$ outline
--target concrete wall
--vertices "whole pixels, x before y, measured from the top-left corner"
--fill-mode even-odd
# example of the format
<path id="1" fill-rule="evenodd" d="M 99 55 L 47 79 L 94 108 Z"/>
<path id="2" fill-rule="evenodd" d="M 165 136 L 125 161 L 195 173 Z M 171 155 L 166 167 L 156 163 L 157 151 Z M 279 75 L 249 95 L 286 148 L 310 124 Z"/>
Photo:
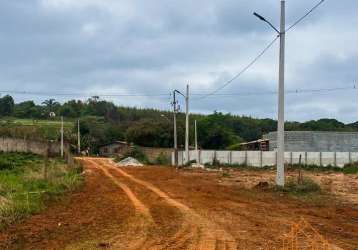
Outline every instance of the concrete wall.
<path id="1" fill-rule="evenodd" d="M 285 150 L 295 152 L 301 151 L 312 152 L 358 152 L 358 133 L 350 132 L 327 132 L 305 131 L 285 131 Z M 264 135 L 262 139 L 269 139 L 269 147 L 270 151 L 276 150 L 277 146 L 277 132 L 271 132 L 271 133 Z"/>
<path id="2" fill-rule="evenodd" d="M 129 151 L 133 150 L 133 146 L 115 143 L 100 147 L 99 151 L 101 156 L 112 157 L 114 157 L 118 155 L 121 156 Z M 154 162 L 159 155 L 163 154 L 167 159 L 169 162 L 171 159 L 171 155 L 174 149 L 170 148 L 161 148 L 147 147 L 137 146 L 148 158 L 150 161 Z"/>
<path id="3" fill-rule="evenodd" d="M 162 154 L 163 155 L 167 158 L 168 162 L 170 162 L 172 151 L 173 153 L 173 149 L 169 148 L 161 148 L 143 147 L 139 147 L 146 155 L 151 162 L 155 161 L 155 160 L 158 156 Z"/>
<path id="4" fill-rule="evenodd" d="M 203 150 L 190 150 L 190 160 L 195 160 L 201 164 L 212 164 L 215 159 L 222 164 L 237 165 L 246 165 L 256 167 L 275 166 L 277 162 L 277 155 L 276 151 L 225 151 Z M 346 164 L 354 162 L 358 162 L 358 152 L 285 152 L 285 164 L 298 164 L 301 155 L 301 164 L 323 166 L 333 166 L 342 167 Z M 178 155 L 178 161 L 179 165 L 184 165 L 185 161 L 185 152 L 179 150 Z M 174 153 L 172 153 L 172 163 L 174 166 Z"/>
<path id="5" fill-rule="evenodd" d="M 46 155 L 47 151 L 48 148 L 50 156 L 60 155 L 60 143 L 58 142 L 51 142 L 35 141 L 27 139 L 8 138 L 4 137 L 0 137 L 0 151 L 3 152 L 15 152 L 32 153 L 40 155 Z M 68 145 L 65 145 L 65 153 L 68 149 Z"/>

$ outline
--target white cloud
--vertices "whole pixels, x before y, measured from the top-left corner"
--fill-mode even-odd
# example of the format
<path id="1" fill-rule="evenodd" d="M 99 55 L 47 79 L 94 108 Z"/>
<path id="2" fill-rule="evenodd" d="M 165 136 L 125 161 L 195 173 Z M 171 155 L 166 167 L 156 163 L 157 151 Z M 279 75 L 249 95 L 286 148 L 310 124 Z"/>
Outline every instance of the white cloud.
<path id="1" fill-rule="evenodd" d="M 0 88 L 5 89 L 42 91 L 40 90 L 83 92 L 103 91 L 131 93 L 166 93 L 174 89 L 184 90 L 186 84 L 190 82 L 193 92 L 207 92 L 221 85 L 237 73 L 252 60 L 275 35 L 270 28 L 252 16 L 253 11 L 258 11 L 277 25 L 279 5 L 278 0 L 218 0 L 178 1 L 158 0 L 154 1 L 138 0 L 25 0 L 20 1 L 4 0 L 0 12 L 0 46 L 2 53 L 0 60 Z M 287 34 L 286 89 L 335 87 L 351 85 L 352 80 L 357 79 L 356 67 L 358 53 L 356 29 L 358 22 L 355 11 L 358 5 L 355 0 L 346 0 L 344 6 L 337 1 L 328 1 L 298 26 Z M 346 121 L 357 121 L 358 113 L 355 108 L 355 93 L 339 93 L 321 95 L 288 95 L 287 100 L 287 118 L 300 120 L 334 116 Z M 206 112 L 218 110 L 258 117 L 276 117 L 276 95 L 259 95 L 224 98 L 210 98 L 192 104 L 192 110 Z M 221 92 L 245 93 L 275 91 L 277 87 L 278 65 L 278 43 L 250 69 Z M 133 98 L 113 98 L 118 104 L 168 108 L 168 101 L 164 98 Z M 311 0 L 287 1 L 287 24 L 292 23 L 316 2 Z M 319 103 L 324 108 L 316 108 Z"/>

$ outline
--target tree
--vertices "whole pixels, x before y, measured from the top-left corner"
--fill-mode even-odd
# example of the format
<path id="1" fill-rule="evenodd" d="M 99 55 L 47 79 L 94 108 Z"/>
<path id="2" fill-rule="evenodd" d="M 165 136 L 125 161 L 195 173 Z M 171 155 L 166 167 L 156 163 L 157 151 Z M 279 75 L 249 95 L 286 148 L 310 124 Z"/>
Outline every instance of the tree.
<path id="1" fill-rule="evenodd" d="M 198 138 L 200 146 L 207 149 L 224 149 L 233 144 L 238 143 L 243 141 L 233 130 L 232 124 L 233 124 L 232 118 L 230 114 L 224 115 L 222 113 L 214 112 L 214 114 L 207 116 L 202 119 L 198 121 Z"/>
<path id="2" fill-rule="evenodd" d="M 61 116 L 75 118 L 80 117 L 85 105 L 82 101 L 78 100 L 71 100 L 67 102 L 66 102 L 61 106 L 59 111 Z"/>
<path id="3" fill-rule="evenodd" d="M 21 118 L 33 118 L 36 105 L 35 104 L 33 101 L 24 101 L 26 102 L 22 102 L 15 105 L 14 110 L 14 116 Z"/>
<path id="4" fill-rule="evenodd" d="M 12 97 L 8 95 L 4 96 L 5 97 L 0 98 L 0 116 L 11 116 L 13 114 L 14 108 L 14 101 Z"/>
<path id="5" fill-rule="evenodd" d="M 172 147 L 173 137 L 171 128 L 168 122 L 157 121 L 153 120 L 142 120 L 137 122 L 136 122 L 127 129 L 126 134 L 126 138 L 128 142 L 132 142 L 138 145 L 152 147 Z"/>
<path id="6" fill-rule="evenodd" d="M 49 99 L 42 102 L 42 104 L 46 106 L 48 112 L 51 113 L 49 112 L 54 112 L 59 108 L 60 104 L 61 103 L 59 103 L 54 99 Z"/>

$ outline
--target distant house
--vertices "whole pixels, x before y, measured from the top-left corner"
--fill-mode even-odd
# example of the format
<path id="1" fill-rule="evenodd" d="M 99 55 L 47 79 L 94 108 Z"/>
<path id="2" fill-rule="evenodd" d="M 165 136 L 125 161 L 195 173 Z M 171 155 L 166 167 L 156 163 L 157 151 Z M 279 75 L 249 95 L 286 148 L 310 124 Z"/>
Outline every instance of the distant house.
<path id="1" fill-rule="evenodd" d="M 105 156 L 109 157 L 117 155 L 122 155 L 129 151 L 131 149 L 131 145 L 124 141 L 116 141 L 106 144 L 102 145 L 99 147 L 99 151 L 101 156 Z"/>
<path id="2" fill-rule="evenodd" d="M 269 140 L 267 139 L 259 139 L 259 140 L 243 143 L 240 144 L 240 150 L 247 151 L 269 151 Z"/>

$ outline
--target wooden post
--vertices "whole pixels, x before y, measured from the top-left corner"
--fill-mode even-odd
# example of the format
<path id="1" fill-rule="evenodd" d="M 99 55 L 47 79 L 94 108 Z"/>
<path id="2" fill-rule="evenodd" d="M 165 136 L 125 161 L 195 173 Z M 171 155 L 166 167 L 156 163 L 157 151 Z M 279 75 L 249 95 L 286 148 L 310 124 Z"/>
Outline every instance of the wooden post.
<path id="1" fill-rule="evenodd" d="M 260 151 L 260 168 L 264 167 L 263 166 L 263 153 L 261 149 Z"/>
<path id="2" fill-rule="evenodd" d="M 308 155 L 306 150 L 305 155 L 305 165 L 307 165 L 308 159 L 306 158 L 308 158 L 307 154 Z"/>
<path id="3" fill-rule="evenodd" d="M 303 183 L 303 179 L 301 167 L 301 159 L 302 157 L 300 153 L 299 160 L 299 169 L 298 180 L 298 184 L 302 184 Z"/>
<path id="4" fill-rule="evenodd" d="M 48 178 L 48 173 L 49 157 L 50 147 L 50 143 L 48 140 L 47 144 L 46 153 L 45 151 L 44 167 L 44 173 L 43 171 L 44 176 L 43 176 L 46 181 Z"/>

